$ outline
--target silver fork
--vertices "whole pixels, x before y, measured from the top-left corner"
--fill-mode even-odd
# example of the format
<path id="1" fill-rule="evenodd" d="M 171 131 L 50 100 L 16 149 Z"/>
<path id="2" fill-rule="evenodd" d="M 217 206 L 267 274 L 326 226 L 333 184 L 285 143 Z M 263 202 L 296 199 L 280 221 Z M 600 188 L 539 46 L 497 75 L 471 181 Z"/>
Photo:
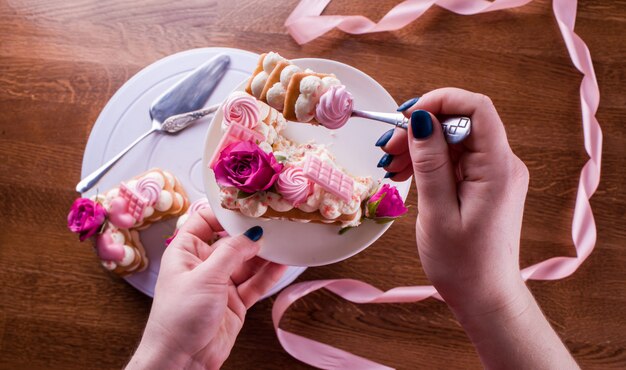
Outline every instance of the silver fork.
<path id="1" fill-rule="evenodd" d="M 471 129 L 471 118 L 462 116 L 447 116 L 440 121 L 442 126 L 444 135 L 447 142 L 453 144 L 460 143 L 469 136 Z M 359 110 L 353 109 L 351 117 L 357 117 L 369 119 L 387 123 L 406 130 L 410 120 L 401 113 L 387 113 Z M 200 110 L 179 115 L 168 118 L 166 122 L 173 124 L 180 122 L 186 122 L 195 120 L 215 111 L 215 107 L 212 107 L 207 110 Z"/>
<path id="2" fill-rule="evenodd" d="M 455 116 L 448 116 L 441 120 L 440 122 L 442 126 L 444 135 L 448 143 L 454 144 L 462 142 L 470 134 L 471 128 L 471 121 L 469 117 Z M 387 123 L 406 130 L 410 119 L 406 117 L 401 113 L 385 113 L 359 110 L 353 109 L 351 116 L 369 119 Z"/>

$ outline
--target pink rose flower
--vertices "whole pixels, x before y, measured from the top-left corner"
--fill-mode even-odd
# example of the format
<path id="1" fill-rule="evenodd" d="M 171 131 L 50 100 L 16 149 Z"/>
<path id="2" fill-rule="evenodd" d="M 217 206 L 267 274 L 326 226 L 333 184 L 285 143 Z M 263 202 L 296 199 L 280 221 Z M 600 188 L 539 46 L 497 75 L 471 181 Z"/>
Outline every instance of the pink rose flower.
<path id="1" fill-rule="evenodd" d="M 408 211 L 397 189 L 389 184 L 385 184 L 367 201 L 366 217 L 371 218 L 396 218 L 401 216 Z"/>
<path id="2" fill-rule="evenodd" d="M 266 190 L 273 185 L 278 178 L 283 166 L 282 164 L 278 163 L 273 154 L 264 152 L 260 147 L 251 141 L 232 143 L 222 150 L 214 168 L 217 184 L 224 186 L 232 186 L 246 193 L 254 193 L 260 191 Z"/>
<path id="3" fill-rule="evenodd" d="M 82 241 L 96 234 L 100 229 L 106 218 L 106 211 L 102 205 L 86 198 L 78 198 L 72 205 L 68 217 L 68 227 L 70 231 L 79 234 L 79 240 Z"/>

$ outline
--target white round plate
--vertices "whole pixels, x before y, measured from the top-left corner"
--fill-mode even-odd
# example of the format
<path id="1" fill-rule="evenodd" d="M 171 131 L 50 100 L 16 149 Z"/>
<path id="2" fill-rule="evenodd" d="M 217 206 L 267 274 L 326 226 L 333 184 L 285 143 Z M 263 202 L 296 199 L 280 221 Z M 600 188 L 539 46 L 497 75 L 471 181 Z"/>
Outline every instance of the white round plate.
<path id="1" fill-rule="evenodd" d="M 227 53 L 231 58 L 230 68 L 210 98 L 206 105 L 218 104 L 253 71 L 257 63 L 258 55 L 247 51 L 227 48 L 204 48 L 185 51 L 164 58 L 146 67 L 125 83 L 108 102 L 98 118 L 91 132 L 84 154 L 81 176 L 85 177 L 124 148 L 152 126 L 148 108 L 152 101 L 172 85 L 198 66 L 219 53 Z M 82 195 L 86 197 L 105 191 L 134 176 L 153 167 L 158 167 L 171 171 L 180 179 L 191 201 L 205 196 L 202 181 L 201 160 L 204 141 L 210 122 L 210 116 L 197 122 L 177 135 L 153 134 L 135 147 L 112 168 L 93 189 Z M 124 278 L 128 283 L 149 296 L 153 296 L 162 254 L 165 248 L 164 240 L 173 233 L 176 219 L 155 224 L 140 235 L 150 261 L 147 269 Z M 282 278 L 266 296 L 274 294 L 297 278 L 306 268 L 290 267 Z"/>
<path id="2" fill-rule="evenodd" d="M 206 166 L 222 136 L 221 127 L 222 115 L 221 108 L 214 117 L 207 135 L 203 157 L 203 176 L 207 197 L 219 221 L 228 232 L 234 235 L 239 234 L 253 226 L 260 225 L 264 230 L 261 248 L 259 255 L 268 260 L 293 266 L 315 266 L 324 265 L 344 260 L 363 250 L 374 242 L 389 228 L 390 224 L 380 225 L 368 220 L 356 228 L 339 236 L 340 226 L 309 223 L 302 223 L 280 220 L 270 220 L 246 217 L 240 213 L 225 209 L 220 206 L 219 189 L 215 181 L 214 173 Z M 322 127 L 301 123 L 289 122 L 283 134 L 297 142 L 307 142 L 312 140 L 317 143 L 326 144 L 336 157 L 338 164 L 346 169 L 349 173 L 360 176 L 370 176 L 374 179 L 383 179 L 385 170 L 375 167 L 384 153 L 374 145 L 378 138 L 392 127 L 384 123 L 352 117 L 347 124 L 338 130 L 329 130 Z M 397 105 L 393 98 L 380 84 L 363 72 L 345 64 L 326 59 L 306 58 L 292 61 L 302 68 L 309 68 L 321 73 L 334 73 L 353 95 L 356 109 L 384 112 L 396 112 Z M 391 183 L 397 187 L 404 200 L 407 196 L 411 180 L 400 183 Z M 236 90 L 244 90 L 245 82 L 238 86 Z"/>

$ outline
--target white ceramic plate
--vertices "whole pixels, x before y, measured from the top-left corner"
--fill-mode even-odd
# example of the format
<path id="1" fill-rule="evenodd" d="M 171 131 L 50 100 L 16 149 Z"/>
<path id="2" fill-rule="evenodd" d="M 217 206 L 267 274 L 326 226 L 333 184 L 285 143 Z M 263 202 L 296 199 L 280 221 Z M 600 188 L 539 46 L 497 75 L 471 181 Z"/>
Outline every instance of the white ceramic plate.
<path id="1" fill-rule="evenodd" d="M 84 154 L 81 177 L 85 177 L 132 142 L 133 140 L 151 127 L 149 108 L 152 101 L 169 87 L 205 61 L 220 53 L 227 53 L 231 58 L 230 68 L 208 102 L 207 106 L 220 102 L 252 72 L 256 66 L 259 55 L 242 50 L 225 48 L 204 48 L 186 51 L 169 56 L 146 67 L 125 83 L 108 102 L 98 118 L 91 132 Z M 201 160 L 204 141 L 210 120 L 208 116 L 175 136 L 157 134 L 147 138 L 122 158 L 94 188 L 82 196 L 90 196 L 99 191 L 105 191 L 125 180 L 153 167 L 159 167 L 173 172 L 181 181 L 192 201 L 205 196 L 202 181 Z M 140 234 L 150 261 L 148 268 L 142 272 L 126 277 L 126 281 L 147 295 L 153 296 L 166 237 L 174 232 L 175 219 L 154 225 Z M 291 267 L 266 296 L 273 294 L 289 284 L 303 272 L 306 268 Z"/>
<path id="2" fill-rule="evenodd" d="M 207 197 L 219 221 L 230 234 L 239 234 L 255 225 L 261 225 L 264 230 L 261 249 L 259 255 L 268 260 L 294 266 L 315 266 L 324 265 L 344 260 L 363 250 L 374 242 L 389 228 L 390 224 L 381 225 L 368 221 L 342 235 L 338 234 L 340 226 L 330 225 L 250 218 L 236 212 L 225 209 L 220 206 L 219 189 L 215 181 L 214 173 L 208 168 L 207 163 L 215 149 L 222 135 L 221 129 L 222 113 L 220 108 L 207 134 L 203 158 L 203 176 Z M 283 135 L 298 142 L 314 141 L 328 146 L 336 156 L 337 162 L 351 173 L 360 176 L 371 176 L 375 179 L 383 179 L 385 170 L 375 167 L 384 153 L 374 145 L 378 138 L 391 127 L 387 124 L 359 118 L 351 118 L 347 124 L 338 130 L 329 130 L 319 126 L 289 122 Z M 307 58 L 293 60 L 300 68 L 309 68 L 322 73 L 334 73 L 354 96 L 355 108 L 383 112 L 395 112 L 397 105 L 388 92 L 373 79 L 361 71 L 342 63 L 324 59 Z M 393 183 L 405 200 L 410 186 L 410 179 L 402 183 Z M 245 81 L 238 86 L 236 90 L 244 90 Z"/>

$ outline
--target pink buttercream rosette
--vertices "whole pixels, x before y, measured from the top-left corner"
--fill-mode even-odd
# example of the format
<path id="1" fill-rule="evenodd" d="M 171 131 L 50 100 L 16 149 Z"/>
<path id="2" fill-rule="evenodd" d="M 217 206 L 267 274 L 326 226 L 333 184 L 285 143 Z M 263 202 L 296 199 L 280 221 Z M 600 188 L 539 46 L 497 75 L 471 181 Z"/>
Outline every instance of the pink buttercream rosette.
<path id="1" fill-rule="evenodd" d="M 306 201 L 313 191 L 313 183 L 305 177 L 302 169 L 298 167 L 292 166 L 284 169 L 280 174 L 276 183 L 276 188 L 285 200 L 289 202 L 296 207 Z"/>
<path id="2" fill-rule="evenodd" d="M 351 116 L 353 108 L 353 97 L 343 84 L 339 86 L 333 86 L 321 96 L 318 104 L 316 107 L 316 113 L 315 115 L 318 122 L 328 129 L 337 129 L 343 126 Z"/>
<path id="3" fill-rule="evenodd" d="M 227 126 L 233 124 L 238 124 L 247 128 L 252 129 L 258 125 L 260 116 L 260 111 L 255 98 L 243 92 L 235 92 L 228 97 L 223 106 L 223 115 L 224 121 Z"/>

